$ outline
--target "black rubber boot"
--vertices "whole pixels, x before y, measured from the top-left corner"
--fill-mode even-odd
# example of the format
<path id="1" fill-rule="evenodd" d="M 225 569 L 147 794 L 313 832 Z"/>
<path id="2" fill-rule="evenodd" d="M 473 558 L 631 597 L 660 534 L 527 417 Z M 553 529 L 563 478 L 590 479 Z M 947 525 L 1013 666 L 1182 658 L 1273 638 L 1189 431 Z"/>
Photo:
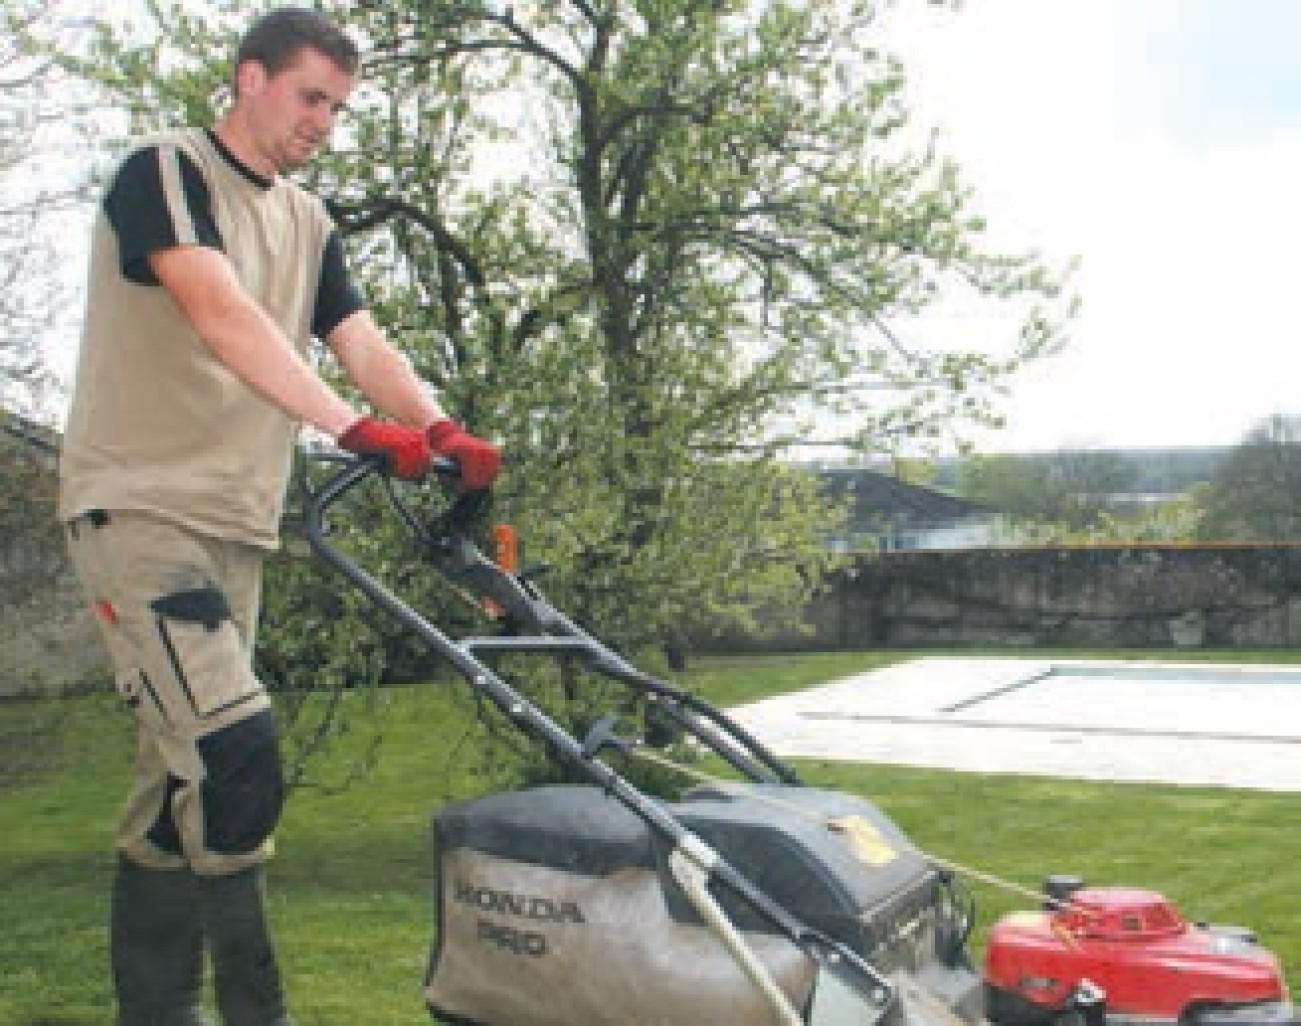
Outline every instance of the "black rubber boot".
<path id="1" fill-rule="evenodd" d="M 264 913 L 262 871 L 255 867 L 229 876 L 199 878 L 201 916 L 213 963 L 217 1004 L 225 1026 L 294 1026 L 287 1011 L 278 967 Z"/>
<path id="2" fill-rule="evenodd" d="M 113 886 L 110 925 L 110 958 L 118 1008 L 116 1026 L 212 1026 L 200 1007 L 203 971 L 203 941 L 195 879 L 187 870 L 163 871 L 147 869 L 120 858 Z"/>

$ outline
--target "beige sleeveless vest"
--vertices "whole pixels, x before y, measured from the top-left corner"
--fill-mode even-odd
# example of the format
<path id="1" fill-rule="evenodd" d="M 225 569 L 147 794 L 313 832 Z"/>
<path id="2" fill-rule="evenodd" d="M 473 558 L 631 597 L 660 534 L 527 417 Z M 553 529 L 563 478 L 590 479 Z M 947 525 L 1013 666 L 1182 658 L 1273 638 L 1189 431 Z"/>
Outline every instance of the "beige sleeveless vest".
<path id="1" fill-rule="evenodd" d="M 87 314 L 62 454 L 59 516 L 66 522 L 93 508 L 143 511 L 210 536 L 274 549 L 298 423 L 242 383 L 213 356 L 163 287 L 135 285 L 121 273 L 115 234 L 101 207 L 93 233 Z M 178 150 L 192 156 L 206 180 L 223 246 L 240 280 L 300 352 L 306 353 L 324 249 L 332 226 L 320 200 L 281 178 L 261 189 L 228 162 L 201 130 L 186 130 L 149 139 L 144 145 L 158 145 L 167 204 L 181 245 L 198 243 L 182 193 Z"/>

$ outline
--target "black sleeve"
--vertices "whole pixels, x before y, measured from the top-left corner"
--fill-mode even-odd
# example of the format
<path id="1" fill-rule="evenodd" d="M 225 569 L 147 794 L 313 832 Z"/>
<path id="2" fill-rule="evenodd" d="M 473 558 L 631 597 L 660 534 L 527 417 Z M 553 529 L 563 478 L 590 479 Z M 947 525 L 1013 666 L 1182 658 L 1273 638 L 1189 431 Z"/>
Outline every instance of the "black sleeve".
<path id="1" fill-rule="evenodd" d="M 342 322 L 365 305 L 361 295 L 349 278 L 342 244 L 338 231 L 333 231 L 328 238 L 323 258 L 311 328 L 312 332 L 317 338 L 324 339 Z"/>
<path id="2" fill-rule="evenodd" d="M 153 253 L 179 246 L 206 246 L 221 250 L 223 242 L 214 220 L 209 189 L 197 166 L 189 156 L 174 147 L 162 146 L 142 149 L 129 156 L 120 167 L 104 198 L 105 213 L 117 236 L 122 274 L 130 281 L 144 285 L 158 285 L 147 258 Z"/>

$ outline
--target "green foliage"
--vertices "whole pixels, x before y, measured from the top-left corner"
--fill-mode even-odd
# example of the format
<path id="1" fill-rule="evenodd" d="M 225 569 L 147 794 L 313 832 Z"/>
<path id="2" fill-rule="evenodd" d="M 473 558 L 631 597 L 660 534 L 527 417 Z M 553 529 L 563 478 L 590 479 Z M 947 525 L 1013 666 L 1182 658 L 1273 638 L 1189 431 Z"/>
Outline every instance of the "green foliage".
<path id="1" fill-rule="evenodd" d="M 96 85 L 112 102 L 113 109 L 125 115 L 129 133 L 140 136 L 176 124 L 209 124 L 222 103 L 237 35 L 257 8 L 240 0 L 207 0 L 199 10 L 166 0 L 144 0 L 143 10 L 126 7 L 101 12 L 93 19 L 82 23 L 89 36 L 70 47 L 67 40 L 33 39 L 28 45 L 40 46 L 64 71 Z"/>
<path id="2" fill-rule="evenodd" d="M 552 3 L 502 7 L 469 0 L 404 0 L 390 4 L 322 4 L 366 42 L 366 71 L 333 150 L 310 169 L 310 184 L 329 200 L 377 316 L 470 429 L 501 438 L 507 461 L 497 511 L 518 527 L 530 559 L 552 564 L 548 595 L 626 653 L 645 651 L 682 632 L 683 625 L 744 623 L 755 605 L 797 611 L 829 563 L 820 543 L 840 515 L 818 497 L 812 481 L 777 461 L 834 416 L 851 427 L 834 438 L 867 451 L 891 450 L 995 418 L 998 388 L 1010 371 L 1058 346 L 1072 303 L 1040 258 L 986 252 L 983 225 L 953 163 L 930 150 L 910 154 L 897 140 L 907 120 L 903 68 L 876 45 L 877 5 L 831 2 L 701 5 L 689 0 L 619 5 Z M 178 6 L 152 5 L 152 24 L 133 35 L 109 28 L 76 68 L 117 92 L 143 122 L 199 121 L 217 106 L 235 28 L 252 6 L 230 2 L 198 21 Z M 357 652 L 356 677 L 374 679 L 381 642 L 362 609 L 301 574 L 269 589 L 270 641 L 296 658 L 324 658 L 323 672 Z M 955 286 L 1020 315 L 1014 339 L 973 338 L 933 351 L 906 344 L 901 324 Z M 368 554 L 398 573 L 396 535 L 369 523 Z M 332 640 L 287 641 L 311 604 L 338 612 L 317 620 Z"/>
<path id="3" fill-rule="evenodd" d="M 1261 542 L 1301 542 L 1301 509 L 1296 501 L 1301 492 L 1301 419 L 1275 415 L 1251 430 L 1241 444 L 1227 454 L 1200 495 L 1204 513 L 1197 536 L 1206 541 Z"/>
<path id="4" fill-rule="evenodd" d="M 1024 539 L 1036 541 L 1095 540 L 1110 539 L 1126 530 L 1126 524 L 1139 532 L 1144 515 L 1127 514 L 1120 499 L 1133 489 L 1137 477 L 1136 468 L 1116 453 L 1101 451 L 1062 451 L 1035 457 L 1009 455 L 977 456 L 964 461 L 958 469 L 958 491 L 963 497 L 982 504 L 1006 518 Z"/>
<path id="5" fill-rule="evenodd" d="M 1019 543 L 1187 542 L 1200 538 L 1207 485 L 1225 457 L 1224 450 L 1210 449 L 1095 450 L 973 456 L 941 462 L 935 477 L 941 484 L 1003 516 L 1010 526 L 1009 537 Z"/>
<path id="6" fill-rule="evenodd" d="M 1195 494 L 1177 496 L 1152 503 L 1101 511 L 1096 519 L 1081 531 L 1075 533 L 1065 532 L 1055 533 L 1050 540 L 1063 543 L 1146 543 L 1190 542 L 1195 538 L 1203 515 L 1203 511 Z"/>

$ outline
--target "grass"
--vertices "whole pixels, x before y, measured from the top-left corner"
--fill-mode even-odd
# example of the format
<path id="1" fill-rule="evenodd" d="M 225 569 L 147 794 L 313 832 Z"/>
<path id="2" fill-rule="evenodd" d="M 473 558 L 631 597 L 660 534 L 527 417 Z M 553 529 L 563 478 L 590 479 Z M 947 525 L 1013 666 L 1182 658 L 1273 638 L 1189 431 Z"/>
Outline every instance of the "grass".
<path id="1" fill-rule="evenodd" d="M 1108 784 L 812 762 L 797 765 L 810 783 L 865 795 L 879 803 L 927 852 L 1033 888 L 1050 872 L 1074 872 L 1094 882 L 1135 884 L 1163 890 L 1195 918 L 1251 925 L 1280 956 L 1290 979 L 1301 982 L 1301 868 L 1294 854 L 1301 821 L 1301 796 L 1217 789 Z M 338 794 L 303 789 L 294 795 L 279 833 L 280 853 L 270 870 L 270 912 L 299 1026 L 381 1026 L 428 1021 L 419 987 L 431 936 L 429 814 L 447 798 L 476 786 L 459 772 L 458 746 L 466 743 L 462 715 L 443 687 L 392 691 L 381 758 L 367 777 Z M 105 931 L 112 826 L 123 790 L 130 752 L 130 726 L 111 698 L 95 695 L 58 704 L 9 703 L 0 710 L 0 986 L 0 1023 L 16 1026 L 99 1026 L 111 1018 Z M 838 653 L 704 662 L 688 676 L 691 685 L 722 705 L 805 687 L 836 676 L 888 663 L 911 653 Z M 982 924 L 1028 900 L 977 883 Z M 1268 654 L 1265 661 L 1297 662 L 1287 653 Z"/>

